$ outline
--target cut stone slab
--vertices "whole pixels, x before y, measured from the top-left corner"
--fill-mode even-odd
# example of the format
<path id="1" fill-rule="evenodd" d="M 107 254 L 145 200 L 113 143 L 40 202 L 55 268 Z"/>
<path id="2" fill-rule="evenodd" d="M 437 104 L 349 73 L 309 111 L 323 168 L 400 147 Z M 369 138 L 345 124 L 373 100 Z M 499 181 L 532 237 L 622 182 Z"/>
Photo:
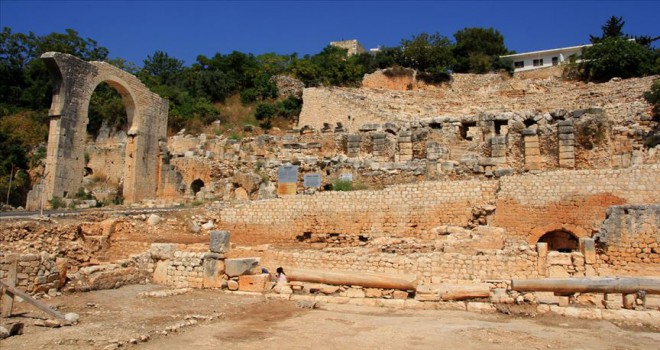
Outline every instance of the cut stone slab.
<path id="1" fill-rule="evenodd" d="M 260 262 L 260 258 L 239 258 L 235 259 L 225 259 L 225 272 L 228 276 L 233 277 L 244 275 L 249 273 L 255 267 L 259 266 Z"/>
<path id="2" fill-rule="evenodd" d="M 203 288 L 221 288 L 224 283 L 224 263 L 222 260 L 212 259 L 205 259 L 203 263 L 204 270 L 203 273 L 204 273 L 202 283 Z"/>
<path id="3" fill-rule="evenodd" d="M 264 292 L 267 283 L 269 279 L 269 274 L 260 274 L 258 275 L 245 275 L 239 276 L 238 281 L 238 288 L 240 291 L 255 292 Z"/>
<path id="4" fill-rule="evenodd" d="M 229 250 L 230 244 L 230 233 L 227 231 L 222 231 L 214 230 L 210 232 L 210 251 L 216 253 L 225 253 Z"/>

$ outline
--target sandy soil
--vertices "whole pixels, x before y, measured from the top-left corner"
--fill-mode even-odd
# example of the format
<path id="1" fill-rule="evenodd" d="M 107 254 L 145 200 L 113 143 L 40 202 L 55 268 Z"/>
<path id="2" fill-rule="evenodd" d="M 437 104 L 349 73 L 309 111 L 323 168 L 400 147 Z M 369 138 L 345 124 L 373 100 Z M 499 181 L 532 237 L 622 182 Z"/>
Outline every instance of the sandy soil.
<path id="1" fill-rule="evenodd" d="M 36 327 L 32 324 L 45 316 L 27 303 L 18 303 L 10 322 L 25 322 L 25 334 L 0 341 L 0 349 L 98 349 L 129 348 L 152 349 L 306 349 L 364 348 L 369 349 L 640 349 L 656 349 L 660 341 L 660 333 L 640 328 L 622 328 L 606 321 L 588 321 L 552 316 L 525 318 L 496 314 L 480 314 L 456 311 L 393 310 L 383 308 L 325 304 L 319 309 L 310 310 L 297 307 L 295 302 L 267 300 L 259 296 L 238 295 L 208 290 L 195 290 L 185 294 L 160 298 L 142 298 L 137 296 L 140 292 L 164 289 L 153 285 L 137 285 L 116 289 L 62 296 L 43 301 L 63 312 L 77 312 L 82 320 L 75 326 L 59 328 Z M 141 336 L 149 339 L 145 342 L 139 341 Z M 129 343 L 134 338 L 137 344 Z"/>

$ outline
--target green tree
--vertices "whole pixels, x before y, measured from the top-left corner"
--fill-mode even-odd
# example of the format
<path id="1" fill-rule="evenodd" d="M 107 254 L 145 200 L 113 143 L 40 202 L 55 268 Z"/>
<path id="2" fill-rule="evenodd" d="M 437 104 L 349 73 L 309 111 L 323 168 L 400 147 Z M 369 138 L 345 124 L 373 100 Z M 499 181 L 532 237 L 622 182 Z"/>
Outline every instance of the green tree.
<path id="1" fill-rule="evenodd" d="M 149 86 L 166 85 L 171 86 L 179 84 L 184 71 L 183 61 L 170 56 L 166 53 L 162 51 L 157 51 L 152 55 L 148 55 L 147 57 L 143 62 L 143 67 L 139 74 L 140 78 Z"/>
<path id="2" fill-rule="evenodd" d="M 654 74 L 658 71 L 657 63 L 658 53 L 651 50 L 646 47 L 628 39 L 621 37 L 609 37 L 602 40 L 590 47 L 587 47 L 582 50 L 582 60 L 579 66 L 582 76 L 585 80 L 592 81 L 605 81 L 615 77 L 626 78 L 642 76 Z"/>
<path id="3" fill-rule="evenodd" d="M 648 37 L 639 37 L 644 39 L 641 43 L 631 38 L 631 36 L 623 32 L 624 21 L 622 17 L 611 16 L 601 28 L 602 32 L 600 37 L 589 35 L 593 45 L 582 49 L 581 63 L 577 65 L 577 75 L 582 79 L 592 81 L 605 81 L 615 77 L 628 78 L 660 73 L 660 51 L 651 49 L 650 44 L 653 40 Z"/>
<path id="4" fill-rule="evenodd" d="M 606 22 L 606 23 L 601 26 L 602 34 L 601 36 L 596 36 L 590 35 L 590 41 L 593 43 L 597 43 L 607 38 L 615 38 L 628 37 L 623 33 L 622 29 L 625 24 L 625 22 L 622 17 L 611 16 Z"/>
<path id="5" fill-rule="evenodd" d="M 505 55 L 509 52 L 504 43 L 504 38 L 500 32 L 492 28 L 465 28 L 458 31 L 453 35 L 456 41 L 452 51 L 455 62 L 453 70 L 460 73 L 485 73 L 494 70 L 496 62 L 500 55 Z"/>
<path id="6" fill-rule="evenodd" d="M 454 65 L 454 59 L 452 53 L 452 44 L 448 38 L 437 33 L 433 34 L 422 33 L 418 35 L 414 35 L 411 39 L 405 39 L 401 41 L 403 61 L 403 66 L 412 68 L 429 73 L 445 73 Z"/>

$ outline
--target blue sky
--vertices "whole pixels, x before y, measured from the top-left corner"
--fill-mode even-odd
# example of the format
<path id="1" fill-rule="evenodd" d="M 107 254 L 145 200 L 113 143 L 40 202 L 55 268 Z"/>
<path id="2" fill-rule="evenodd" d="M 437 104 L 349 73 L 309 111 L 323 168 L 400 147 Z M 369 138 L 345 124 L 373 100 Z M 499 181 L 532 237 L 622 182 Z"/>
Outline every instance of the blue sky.
<path id="1" fill-rule="evenodd" d="M 257 54 L 272 52 L 283 54 L 297 53 L 301 55 L 317 53 L 332 40 L 357 39 L 367 48 L 398 45 L 400 40 L 422 32 L 439 33 L 451 37 L 456 31 L 465 27 L 493 27 L 503 33 L 507 48 L 520 52 L 576 45 L 587 43 L 589 34 L 600 34 L 600 27 L 611 15 L 622 16 L 626 22 L 624 33 L 660 36 L 660 1 L 184 1 L 60 1 L 0 0 L 0 27 L 8 26 L 15 32 L 34 32 L 39 35 L 63 31 L 67 28 L 75 29 L 81 36 L 94 39 L 110 50 L 110 57 L 121 57 L 139 65 L 145 57 L 159 49 L 191 65 L 199 54 L 211 56 L 217 52 L 225 54 L 235 50 Z"/>

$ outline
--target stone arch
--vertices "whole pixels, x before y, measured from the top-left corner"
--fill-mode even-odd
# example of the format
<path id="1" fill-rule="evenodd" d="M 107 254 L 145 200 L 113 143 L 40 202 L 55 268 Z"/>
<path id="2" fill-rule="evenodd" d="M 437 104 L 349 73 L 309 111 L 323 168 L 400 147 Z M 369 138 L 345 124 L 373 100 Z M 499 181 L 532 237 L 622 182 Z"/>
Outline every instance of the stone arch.
<path id="1" fill-rule="evenodd" d="M 572 232 L 565 230 L 556 230 L 545 233 L 536 243 L 543 242 L 548 244 L 548 250 L 552 251 L 556 251 L 570 253 L 568 252 L 578 251 L 579 247 L 579 239 Z"/>
<path id="2" fill-rule="evenodd" d="M 531 244 L 536 244 L 542 237 L 548 233 L 556 231 L 564 231 L 568 232 L 578 239 L 586 237 L 590 237 L 589 233 L 583 228 L 579 226 L 570 224 L 553 223 L 547 225 L 536 227 L 531 231 L 527 241 Z"/>
<path id="3" fill-rule="evenodd" d="M 118 68 L 104 62 L 87 62 L 71 55 L 55 52 L 48 52 L 41 56 L 49 70 L 53 84 L 53 98 L 49 114 L 50 122 L 44 182 L 35 188 L 28 197 L 28 208 L 35 209 L 54 197 L 69 197 L 74 195 L 81 184 L 84 171 L 84 145 L 88 120 L 89 102 L 94 91 L 101 82 L 106 82 L 120 93 L 127 113 L 129 128 L 124 175 L 122 179 L 124 203 L 133 203 L 146 198 L 155 197 L 158 192 L 160 151 L 159 142 L 166 140 L 168 101 L 153 93 L 136 77 Z"/>

